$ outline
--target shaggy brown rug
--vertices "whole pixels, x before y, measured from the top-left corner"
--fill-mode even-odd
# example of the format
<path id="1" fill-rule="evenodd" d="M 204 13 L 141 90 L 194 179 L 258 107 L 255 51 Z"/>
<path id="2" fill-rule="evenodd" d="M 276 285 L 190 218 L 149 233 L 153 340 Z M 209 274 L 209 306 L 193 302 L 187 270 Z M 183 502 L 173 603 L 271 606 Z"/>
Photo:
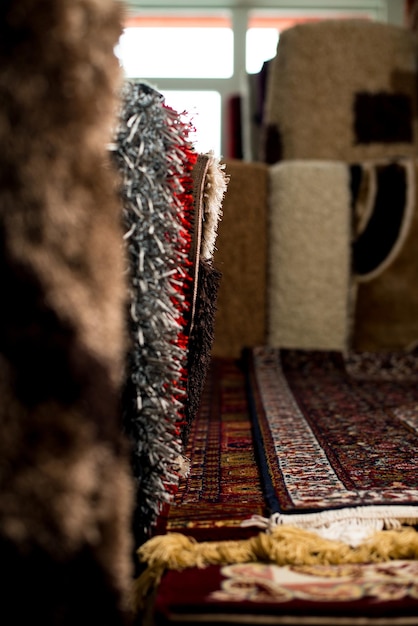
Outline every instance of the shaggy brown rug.
<path id="1" fill-rule="evenodd" d="M 0 548 L 4 575 L 2 585 L 2 615 L 9 623 L 26 624 L 35 621 L 47 626 L 120 625 L 129 621 L 133 547 L 131 537 L 132 486 L 126 441 L 121 435 L 120 394 L 124 368 L 126 287 L 118 181 L 107 152 L 118 104 L 116 94 L 122 80 L 114 49 L 121 31 L 121 7 L 112 0 L 43 0 L 0 3 L 0 273 L 3 295 L 0 311 Z"/>

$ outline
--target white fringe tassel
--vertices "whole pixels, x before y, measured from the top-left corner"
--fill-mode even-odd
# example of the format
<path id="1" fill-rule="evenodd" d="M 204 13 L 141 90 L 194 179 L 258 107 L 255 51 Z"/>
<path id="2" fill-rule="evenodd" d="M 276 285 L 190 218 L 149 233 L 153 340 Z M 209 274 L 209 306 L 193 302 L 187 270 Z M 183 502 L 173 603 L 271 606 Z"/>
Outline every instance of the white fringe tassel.
<path id="1" fill-rule="evenodd" d="M 258 515 L 254 515 L 240 524 L 244 527 L 257 527 L 270 532 L 275 528 L 281 525 L 288 525 L 315 532 L 322 538 L 341 541 L 354 547 L 360 544 L 376 531 L 400 528 L 404 525 L 418 525 L 418 507 L 412 506 L 377 506 L 346 508 L 316 513 L 300 514 L 288 514 L 274 513 L 268 518 Z"/>

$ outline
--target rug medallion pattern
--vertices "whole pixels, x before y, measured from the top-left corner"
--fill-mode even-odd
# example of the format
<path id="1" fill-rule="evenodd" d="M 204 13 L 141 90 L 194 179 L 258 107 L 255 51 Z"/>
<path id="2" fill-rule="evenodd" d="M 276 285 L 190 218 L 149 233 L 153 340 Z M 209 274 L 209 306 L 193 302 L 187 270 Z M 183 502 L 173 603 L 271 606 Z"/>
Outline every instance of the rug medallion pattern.
<path id="1" fill-rule="evenodd" d="M 262 347 L 248 352 L 249 398 L 253 417 L 256 445 L 266 496 L 272 511 L 293 512 L 305 512 L 351 506 L 376 505 L 418 505 L 418 379 L 412 367 L 406 367 L 402 377 L 400 367 L 381 378 L 365 359 L 363 370 L 357 358 L 344 358 L 339 352 L 312 352 L 285 350 Z"/>

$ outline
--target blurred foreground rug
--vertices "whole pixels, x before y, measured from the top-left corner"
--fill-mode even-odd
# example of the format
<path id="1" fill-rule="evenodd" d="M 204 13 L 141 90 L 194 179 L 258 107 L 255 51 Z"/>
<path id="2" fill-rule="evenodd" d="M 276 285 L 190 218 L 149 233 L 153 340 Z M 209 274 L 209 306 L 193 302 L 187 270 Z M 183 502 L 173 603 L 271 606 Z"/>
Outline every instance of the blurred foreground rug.
<path id="1" fill-rule="evenodd" d="M 353 545 L 375 530 L 418 522 L 418 365 L 416 353 L 352 353 L 345 357 L 339 352 L 300 351 L 258 347 L 247 351 L 249 394 L 255 437 L 255 442 L 266 499 L 272 512 L 268 525 L 288 523 L 304 528 L 321 530 L 326 538 L 346 540 Z"/>

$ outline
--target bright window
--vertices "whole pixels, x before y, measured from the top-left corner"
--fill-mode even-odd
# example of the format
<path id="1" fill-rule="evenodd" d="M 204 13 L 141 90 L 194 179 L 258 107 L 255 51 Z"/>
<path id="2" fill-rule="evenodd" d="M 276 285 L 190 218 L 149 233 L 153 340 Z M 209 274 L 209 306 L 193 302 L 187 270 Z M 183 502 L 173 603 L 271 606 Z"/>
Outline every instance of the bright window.
<path id="1" fill-rule="evenodd" d="M 198 152 L 203 153 L 213 150 L 216 155 L 220 155 L 221 151 L 221 96 L 219 92 L 213 91 L 173 91 L 167 90 L 161 92 L 165 99 L 165 103 L 179 113 L 186 112 L 186 119 L 190 121 L 195 130 L 191 133 L 190 138 Z"/>
<path id="2" fill-rule="evenodd" d="M 212 17 L 203 15 L 198 17 L 159 17 L 129 18 L 116 51 L 124 68 L 126 76 L 130 78 L 142 77 L 165 78 L 230 78 L 233 73 L 233 33 L 229 19 L 225 17 Z"/>
<path id="3" fill-rule="evenodd" d="M 246 71 L 250 74 L 258 73 L 262 68 L 264 61 L 271 59 L 275 56 L 279 39 L 279 31 L 275 28 L 265 27 L 267 28 L 250 28 L 247 30 L 246 37 Z"/>
<path id="4" fill-rule="evenodd" d="M 229 157 L 230 145 L 234 151 L 241 140 L 243 157 L 252 159 L 248 97 L 248 74 L 258 73 L 265 62 L 275 56 L 280 33 L 297 23 L 327 19 L 361 18 L 387 21 L 390 13 L 399 25 L 402 17 L 403 0 L 357 0 L 353 3 L 342 0 L 287 2 L 280 0 L 253 0 L 251 8 L 245 8 L 248 0 L 229 0 L 212 2 L 218 7 L 208 8 L 211 4 L 208 0 L 143 0 L 126 0 L 130 9 L 116 52 L 127 78 L 148 81 L 167 98 L 165 102 L 180 112 L 185 111 L 189 114 L 196 129 L 193 139 L 198 150 L 204 152 L 213 149 L 218 156 Z M 243 119 L 242 136 L 236 143 L 237 121 Z M 241 98 L 241 110 L 230 106 Z"/>

